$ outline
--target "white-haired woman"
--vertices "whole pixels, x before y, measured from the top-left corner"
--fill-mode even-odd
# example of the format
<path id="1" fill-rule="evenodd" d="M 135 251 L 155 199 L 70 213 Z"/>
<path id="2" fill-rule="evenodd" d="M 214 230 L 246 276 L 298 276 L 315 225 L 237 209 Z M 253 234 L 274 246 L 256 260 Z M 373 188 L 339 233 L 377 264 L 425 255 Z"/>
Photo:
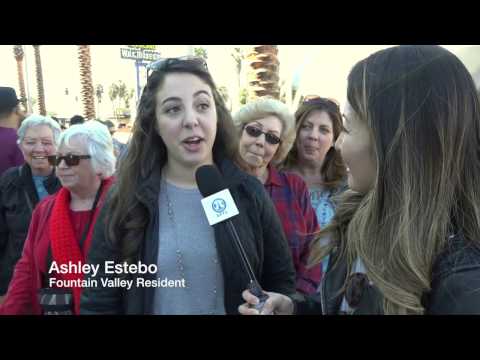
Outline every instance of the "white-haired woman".
<path id="1" fill-rule="evenodd" d="M 15 265 L 21 255 L 28 230 L 33 210 L 39 201 L 47 196 L 56 192 L 61 186 L 59 181 L 55 174 L 54 166 L 48 163 L 47 157 L 56 153 L 57 144 L 61 131 L 57 122 L 50 118 L 38 115 L 31 115 L 24 120 L 17 132 L 18 136 L 18 144 L 25 160 L 24 165 L 8 169 L 0 178 L 0 297 L 5 294 L 11 279 Z"/>
<path id="2" fill-rule="evenodd" d="M 283 161 L 291 148 L 295 137 L 294 118 L 286 105 L 277 100 L 266 98 L 251 102 L 242 107 L 234 117 L 235 123 L 240 134 L 238 164 L 242 169 L 258 178 L 271 198 L 274 204 L 282 224 L 291 251 L 296 272 L 296 290 L 305 294 L 310 294 L 315 292 L 320 282 L 322 274 L 320 266 L 307 268 L 307 262 L 310 252 L 310 243 L 313 239 L 315 233 L 319 231 L 319 225 L 314 211 L 311 204 L 307 187 L 304 181 L 296 174 L 279 171 L 274 167 Z"/>
<path id="3" fill-rule="evenodd" d="M 59 308 L 59 312 L 78 314 L 83 272 L 71 267 L 66 274 L 56 272 L 64 265 L 73 264 L 77 266 L 83 264 L 90 245 L 92 232 L 99 210 L 103 204 L 105 195 L 113 181 L 112 175 L 115 168 L 115 159 L 111 137 L 106 127 L 94 120 L 84 124 L 72 126 L 60 135 L 58 151 L 56 155 L 48 156 L 48 161 L 57 167 L 56 172 L 63 187 L 54 195 L 46 198 L 34 209 L 28 234 L 21 258 L 17 264 L 4 303 L 0 308 L 0 314 L 39 314 L 55 312 L 55 307 L 42 306 L 41 301 L 46 296 L 55 303 L 59 298 L 55 299 L 55 295 L 63 294 L 64 308 Z"/>

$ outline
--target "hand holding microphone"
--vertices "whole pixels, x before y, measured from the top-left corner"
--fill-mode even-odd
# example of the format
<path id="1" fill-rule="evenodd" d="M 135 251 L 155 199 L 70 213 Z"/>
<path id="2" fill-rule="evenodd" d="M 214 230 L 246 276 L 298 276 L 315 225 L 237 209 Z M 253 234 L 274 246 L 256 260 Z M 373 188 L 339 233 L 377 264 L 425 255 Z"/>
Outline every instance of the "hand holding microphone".
<path id="1" fill-rule="evenodd" d="M 260 286 L 257 282 L 251 281 L 249 285 L 248 284 L 248 288 L 251 294 L 257 298 L 259 300 L 254 304 L 249 305 L 254 308 L 260 313 L 261 313 L 268 299 L 268 295 L 264 292 L 263 291 Z"/>
<path id="2" fill-rule="evenodd" d="M 293 301 L 288 297 L 284 295 L 278 293 L 272 292 L 266 292 L 267 299 L 265 301 L 261 309 L 256 308 L 262 302 L 257 296 L 253 295 L 250 290 L 246 290 L 241 294 L 246 303 L 240 305 L 238 309 L 240 314 L 245 315 L 292 315 L 294 310 Z"/>
<path id="3" fill-rule="evenodd" d="M 206 165 L 198 168 L 195 175 L 199 190 L 204 198 L 202 202 L 209 224 L 213 225 L 221 222 L 225 222 L 227 230 L 233 239 L 239 253 L 244 268 L 250 280 L 247 286 L 250 291 L 259 301 L 252 305 L 256 311 L 261 312 L 266 303 L 268 296 L 261 288 L 256 278 L 235 227 L 230 218 L 237 215 L 239 213 L 234 201 L 218 169 L 212 165 Z"/>

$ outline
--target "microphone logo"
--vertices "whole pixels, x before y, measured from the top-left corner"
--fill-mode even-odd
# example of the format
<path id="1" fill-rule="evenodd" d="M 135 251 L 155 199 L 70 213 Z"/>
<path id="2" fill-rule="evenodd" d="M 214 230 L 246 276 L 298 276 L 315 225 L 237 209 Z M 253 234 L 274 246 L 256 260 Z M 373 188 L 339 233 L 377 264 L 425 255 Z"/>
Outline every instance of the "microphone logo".
<path id="1" fill-rule="evenodd" d="M 221 199 L 222 198 L 218 198 L 212 201 L 212 208 L 215 212 L 219 214 L 223 213 L 227 206 L 225 200 Z"/>
<path id="2" fill-rule="evenodd" d="M 228 189 L 223 190 L 202 199 L 202 206 L 207 217 L 209 225 L 214 225 L 218 223 L 226 220 L 230 218 L 239 214 L 238 209 Z"/>

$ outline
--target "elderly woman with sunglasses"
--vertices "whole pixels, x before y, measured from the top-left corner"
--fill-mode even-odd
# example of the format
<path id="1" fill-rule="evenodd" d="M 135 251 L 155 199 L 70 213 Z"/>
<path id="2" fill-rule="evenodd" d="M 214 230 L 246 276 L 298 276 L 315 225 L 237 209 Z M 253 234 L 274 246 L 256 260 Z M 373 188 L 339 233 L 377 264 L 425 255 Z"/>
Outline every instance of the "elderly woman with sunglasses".
<path id="1" fill-rule="evenodd" d="M 11 279 L 14 267 L 21 255 L 33 211 L 38 202 L 47 196 L 56 192 L 61 186 L 59 181 L 55 175 L 54 167 L 48 162 L 47 157 L 55 153 L 61 130 L 57 122 L 48 117 L 37 115 L 31 115 L 24 120 L 17 132 L 19 147 L 25 160 L 24 165 L 7 170 L 0 178 L 0 297 L 5 294 Z"/>
<path id="2" fill-rule="evenodd" d="M 320 266 L 307 268 L 307 261 L 310 254 L 310 243 L 319 227 L 315 213 L 311 205 L 307 187 L 305 183 L 298 175 L 277 170 L 275 166 L 281 163 L 292 146 L 295 135 L 294 118 L 285 104 L 274 99 L 264 98 L 249 103 L 242 107 L 234 116 L 234 120 L 240 135 L 237 164 L 245 171 L 256 176 L 272 199 L 282 224 L 291 251 L 296 272 L 296 290 L 302 293 L 310 294 L 315 292 L 320 282 L 322 273 Z"/>
<path id="3" fill-rule="evenodd" d="M 38 204 L 34 211 L 22 255 L 16 266 L 4 303 L 0 308 L 1 314 L 41 314 L 52 311 L 47 303 L 46 307 L 41 306 L 39 294 L 46 293 L 67 295 L 68 302 L 60 304 L 68 307 L 63 309 L 64 313 L 79 314 L 79 302 L 83 276 L 81 271 L 77 271 L 83 264 L 91 242 L 93 228 L 107 192 L 112 183 L 115 164 L 112 140 L 107 128 L 95 120 L 79 125 L 74 125 L 60 135 L 57 155 L 45 154 L 51 166 L 56 166 L 56 173 L 63 187 L 54 196 L 48 196 Z M 56 271 L 65 267 L 69 269 L 66 273 Z M 77 267 L 70 267 L 73 263 Z"/>

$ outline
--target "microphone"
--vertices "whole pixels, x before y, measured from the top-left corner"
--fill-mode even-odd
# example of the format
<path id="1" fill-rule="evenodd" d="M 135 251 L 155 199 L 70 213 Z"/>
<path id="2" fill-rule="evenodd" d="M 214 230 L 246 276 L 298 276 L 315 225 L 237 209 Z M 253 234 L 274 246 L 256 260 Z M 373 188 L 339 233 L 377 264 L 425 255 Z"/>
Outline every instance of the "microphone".
<path id="1" fill-rule="evenodd" d="M 220 171 L 213 165 L 204 165 L 197 169 L 195 175 L 196 181 L 200 192 L 204 198 L 202 202 L 203 207 L 210 225 L 213 225 L 220 222 L 225 222 L 227 230 L 233 239 L 242 261 L 242 264 L 250 280 L 247 286 L 250 292 L 260 300 L 258 304 L 254 306 L 260 313 L 268 297 L 263 291 L 254 273 L 234 225 L 230 218 L 234 216 L 238 215 L 238 210 L 234 201 Z"/>

